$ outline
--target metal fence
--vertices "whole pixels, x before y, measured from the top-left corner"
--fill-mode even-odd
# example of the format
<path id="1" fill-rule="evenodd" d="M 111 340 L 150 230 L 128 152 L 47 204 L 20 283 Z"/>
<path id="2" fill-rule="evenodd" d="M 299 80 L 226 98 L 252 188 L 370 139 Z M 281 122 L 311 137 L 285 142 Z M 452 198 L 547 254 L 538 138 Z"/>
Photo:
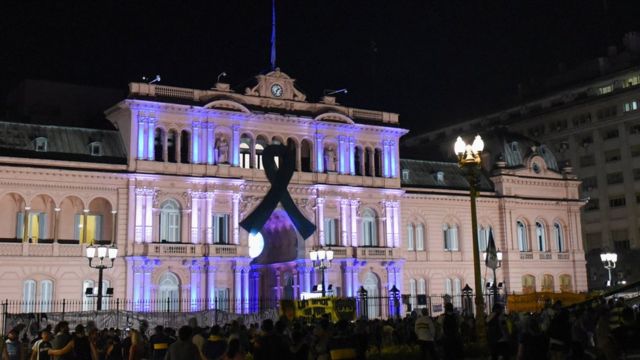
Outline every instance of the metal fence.
<path id="1" fill-rule="evenodd" d="M 97 299 L 76 300 L 68 299 L 29 302 L 20 300 L 5 300 L 0 303 L 2 314 L 0 328 L 4 334 L 13 326 L 19 323 L 52 323 L 63 320 L 73 323 L 85 323 L 90 320 L 96 321 L 102 327 L 136 327 L 143 319 L 152 325 L 159 324 L 177 327 L 186 324 L 189 318 L 200 318 L 202 325 L 221 324 L 237 319 L 247 322 L 257 322 L 265 318 L 274 318 L 278 316 L 281 301 L 274 299 L 263 299 L 244 301 L 235 301 L 227 297 L 199 299 L 160 299 L 135 301 L 133 300 L 107 297 L 102 299 L 102 311 L 97 311 Z M 460 314 L 473 315 L 475 308 L 473 294 L 450 296 L 419 295 L 413 296 L 399 295 L 387 297 L 376 296 L 372 297 L 363 296 L 355 297 L 356 317 L 371 319 L 379 318 L 402 317 L 416 310 L 427 308 L 433 317 L 443 313 L 445 304 L 450 302 Z M 494 297 L 485 293 L 485 302 L 486 312 L 490 311 Z M 504 303 L 506 299 L 501 296 L 498 300 Z"/>

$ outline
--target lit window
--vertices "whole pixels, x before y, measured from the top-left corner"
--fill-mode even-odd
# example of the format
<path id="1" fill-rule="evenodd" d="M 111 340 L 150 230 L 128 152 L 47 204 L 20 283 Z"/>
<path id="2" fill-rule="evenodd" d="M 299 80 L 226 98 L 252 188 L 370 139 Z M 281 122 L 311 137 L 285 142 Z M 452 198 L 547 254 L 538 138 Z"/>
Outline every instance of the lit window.
<path id="1" fill-rule="evenodd" d="M 89 144 L 89 146 L 90 154 L 93 156 L 101 156 L 103 155 L 102 144 L 101 142 L 93 142 Z"/>
<path id="2" fill-rule="evenodd" d="M 424 227 L 422 224 L 418 224 L 416 228 L 415 240 L 416 244 L 416 250 L 419 251 L 424 251 Z"/>
<path id="3" fill-rule="evenodd" d="M 229 234 L 229 214 L 213 214 L 213 242 L 217 244 L 228 244 Z"/>
<path id="4" fill-rule="evenodd" d="M 530 251 L 529 243 L 527 238 L 526 227 L 523 222 L 519 221 L 518 220 L 516 224 L 517 228 L 517 237 L 519 249 L 519 251 L 523 252 L 527 252 Z"/>
<path id="5" fill-rule="evenodd" d="M 36 291 L 36 282 L 33 280 L 26 280 L 23 284 L 23 299 L 22 313 L 33 313 L 35 309 Z"/>
<path id="6" fill-rule="evenodd" d="M 413 224 L 409 224 L 408 226 L 407 224 L 407 250 L 411 251 L 414 250 L 414 228 Z"/>
<path id="7" fill-rule="evenodd" d="M 337 219 L 333 218 L 325 218 L 324 221 L 324 231 L 325 245 L 337 245 Z"/>
<path id="8" fill-rule="evenodd" d="M 39 137 L 34 140 L 34 145 L 35 151 L 40 152 L 46 152 L 48 148 L 48 139 L 45 137 Z"/>
<path id="9" fill-rule="evenodd" d="M 539 222 L 536 222 L 536 236 L 538 244 L 538 250 L 542 252 L 547 251 L 546 244 L 546 238 L 545 229 L 543 224 Z"/>
<path id="10" fill-rule="evenodd" d="M 410 174 L 409 169 L 402 169 L 402 181 L 409 181 L 409 178 Z"/>
<path id="11" fill-rule="evenodd" d="M 556 246 L 557 251 L 560 252 L 564 252 L 566 251 L 564 242 L 564 238 L 563 234 L 562 227 L 559 223 L 555 223 L 554 226 L 554 235 Z"/>
<path id="12" fill-rule="evenodd" d="M 598 95 L 602 95 L 610 93 L 613 91 L 613 85 L 606 85 L 608 86 L 603 86 L 598 88 L 597 91 Z"/>
<path id="13" fill-rule="evenodd" d="M 443 224 L 444 249 L 446 251 L 459 251 L 458 238 L 458 229 L 456 225 Z"/>
<path id="14" fill-rule="evenodd" d="M 629 102 L 624 104 L 623 108 L 624 112 L 628 112 L 635 111 L 638 109 L 638 102 L 634 100 L 634 101 Z"/>
<path id="15" fill-rule="evenodd" d="M 161 205 L 160 212 L 160 242 L 180 242 L 180 235 L 181 215 L 180 208 L 177 202 L 173 200 L 167 200 Z"/>
<path id="16" fill-rule="evenodd" d="M 640 75 L 634 75 L 636 76 L 632 76 L 626 79 L 623 84 L 623 87 L 631 87 L 640 84 Z"/>
<path id="17" fill-rule="evenodd" d="M 363 246 L 378 246 L 377 236 L 376 231 L 376 223 L 375 214 L 371 209 L 367 209 L 363 212 L 362 221 L 362 228 Z"/>

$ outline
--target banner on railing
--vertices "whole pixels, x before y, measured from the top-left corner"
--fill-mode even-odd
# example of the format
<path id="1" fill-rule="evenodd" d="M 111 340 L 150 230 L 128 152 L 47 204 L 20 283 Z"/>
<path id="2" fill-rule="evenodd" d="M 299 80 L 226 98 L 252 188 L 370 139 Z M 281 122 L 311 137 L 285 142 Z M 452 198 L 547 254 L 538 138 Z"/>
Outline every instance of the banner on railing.
<path id="1" fill-rule="evenodd" d="M 346 320 L 351 321 L 356 319 L 356 302 L 354 298 L 344 298 L 323 297 L 304 300 L 281 300 L 281 315 L 285 316 L 290 320 L 303 318 L 309 320 L 321 318 L 327 313 L 330 317 L 330 321 Z"/>
<path id="2" fill-rule="evenodd" d="M 581 294 L 566 292 L 559 293 L 547 292 L 535 292 L 537 293 L 522 294 L 518 295 L 514 294 L 509 296 L 507 300 L 507 309 L 511 312 L 520 312 L 524 311 L 529 312 L 536 312 L 542 310 L 548 301 L 553 302 L 560 300 L 563 306 L 568 306 L 588 300 L 590 296 L 587 294 Z"/>
<path id="3" fill-rule="evenodd" d="M 62 320 L 69 322 L 71 328 L 78 324 L 86 325 L 92 322 L 98 329 L 111 328 L 123 329 L 132 328 L 138 329 L 143 328 L 152 328 L 156 325 L 177 328 L 189 324 L 194 318 L 200 326 L 210 326 L 216 324 L 223 325 L 237 320 L 247 325 L 255 323 L 259 324 L 266 319 L 276 320 L 278 316 L 277 309 L 270 309 L 261 312 L 249 314 L 238 314 L 217 310 L 210 310 L 195 312 L 139 312 L 118 310 L 93 311 L 37 313 L 6 314 L 5 327 L 7 331 L 18 327 L 21 331 L 21 336 L 25 331 L 30 336 L 36 336 L 38 331 L 49 325 L 53 327 Z"/>

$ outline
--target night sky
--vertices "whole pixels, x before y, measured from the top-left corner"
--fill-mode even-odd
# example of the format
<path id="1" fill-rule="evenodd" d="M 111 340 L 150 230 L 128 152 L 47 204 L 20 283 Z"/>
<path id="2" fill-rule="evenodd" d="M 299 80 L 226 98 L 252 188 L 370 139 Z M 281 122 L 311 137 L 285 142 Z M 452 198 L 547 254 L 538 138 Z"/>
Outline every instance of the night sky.
<path id="1" fill-rule="evenodd" d="M 339 95 L 338 101 L 346 105 L 398 112 L 403 126 L 413 130 L 429 129 L 488 111 L 513 100 L 518 82 L 533 80 L 555 72 L 560 61 L 570 66 L 582 60 L 604 55 L 609 44 L 620 46 L 623 33 L 640 29 L 640 5 L 637 0 L 489 0 L 483 1 L 467 0 L 417 1 L 278 0 L 277 66 L 297 80 L 298 85 L 313 101 L 321 96 L 324 89 L 348 88 L 348 95 Z M 3 1 L 0 5 L 0 96 L 24 78 L 43 79 L 125 89 L 128 82 L 140 80 L 143 75 L 162 75 L 162 84 L 209 89 L 223 70 L 230 75 L 224 80 L 240 90 L 247 86 L 255 75 L 269 71 L 269 43 L 271 23 L 271 0 L 237 1 L 23 1 Z"/>

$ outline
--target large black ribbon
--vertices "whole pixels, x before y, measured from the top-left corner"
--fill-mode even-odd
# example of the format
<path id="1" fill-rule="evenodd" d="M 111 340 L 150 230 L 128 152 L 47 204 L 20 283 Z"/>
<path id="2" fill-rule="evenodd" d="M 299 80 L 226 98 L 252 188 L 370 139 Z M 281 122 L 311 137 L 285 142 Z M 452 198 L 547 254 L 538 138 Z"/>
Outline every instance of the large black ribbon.
<path id="1" fill-rule="evenodd" d="M 263 166 L 267 177 L 271 184 L 271 188 L 262 201 L 239 225 L 252 234 L 259 232 L 267 221 L 279 203 L 281 203 L 295 227 L 301 235 L 304 240 L 315 232 L 316 226 L 305 217 L 300 211 L 295 204 L 289 193 L 287 188 L 295 170 L 296 155 L 295 148 L 292 143 L 288 147 L 279 143 L 278 145 L 269 145 L 263 150 L 262 157 Z M 275 159 L 276 155 L 280 161 L 276 167 Z"/>

